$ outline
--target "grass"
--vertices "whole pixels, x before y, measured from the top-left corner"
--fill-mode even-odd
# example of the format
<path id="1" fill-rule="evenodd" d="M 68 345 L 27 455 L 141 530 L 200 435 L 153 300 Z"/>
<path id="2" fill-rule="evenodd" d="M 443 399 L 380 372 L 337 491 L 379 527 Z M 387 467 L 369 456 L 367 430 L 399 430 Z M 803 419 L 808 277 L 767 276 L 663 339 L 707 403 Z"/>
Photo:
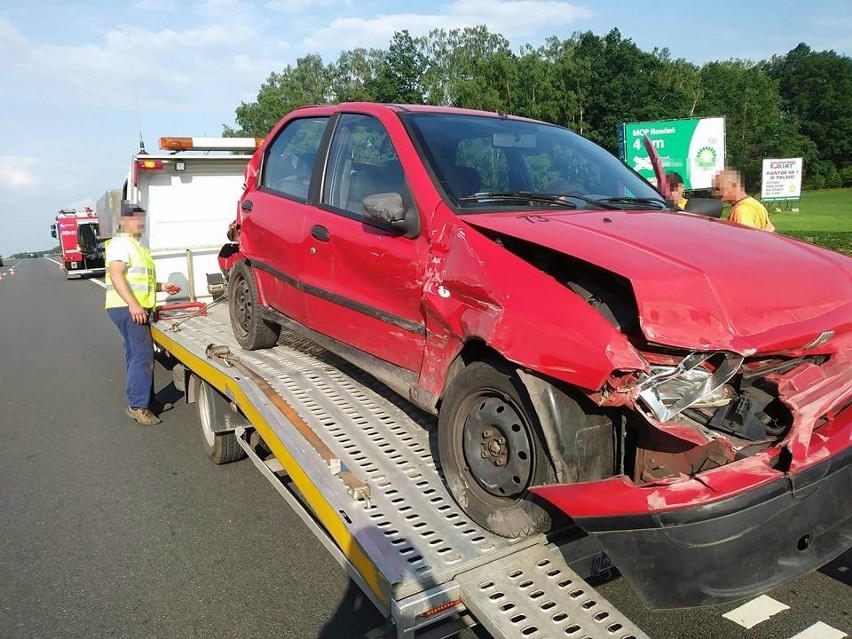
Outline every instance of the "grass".
<path id="1" fill-rule="evenodd" d="M 852 256 L 852 188 L 804 191 L 799 202 L 782 205 L 778 203 L 767 203 L 771 219 L 778 232 Z M 778 211 L 774 207 L 785 209 Z"/>

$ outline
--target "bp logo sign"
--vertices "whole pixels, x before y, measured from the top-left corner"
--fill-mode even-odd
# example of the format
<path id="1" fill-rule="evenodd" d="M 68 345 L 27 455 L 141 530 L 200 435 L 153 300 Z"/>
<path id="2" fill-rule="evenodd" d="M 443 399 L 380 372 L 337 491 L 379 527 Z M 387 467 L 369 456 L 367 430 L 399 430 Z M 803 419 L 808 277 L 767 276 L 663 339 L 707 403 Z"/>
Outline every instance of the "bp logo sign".
<path id="1" fill-rule="evenodd" d="M 703 169 L 707 170 L 710 169 L 716 165 L 716 152 L 712 147 L 704 146 L 699 149 L 695 159 L 696 164 Z"/>

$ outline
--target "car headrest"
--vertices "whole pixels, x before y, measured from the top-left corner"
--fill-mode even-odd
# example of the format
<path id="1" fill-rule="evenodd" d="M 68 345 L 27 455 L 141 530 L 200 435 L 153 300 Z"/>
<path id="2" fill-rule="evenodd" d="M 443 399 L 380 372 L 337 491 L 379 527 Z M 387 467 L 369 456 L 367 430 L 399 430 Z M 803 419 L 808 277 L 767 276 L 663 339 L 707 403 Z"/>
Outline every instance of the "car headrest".
<path id="1" fill-rule="evenodd" d="M 448 181 L 455 195 L 459 197 L 463 197 L 471 195 L 479 191 L 481 184 L 481 177 L 479 173 L 475 168 L 467 166 L 455 166 L 453 172 Z"/>

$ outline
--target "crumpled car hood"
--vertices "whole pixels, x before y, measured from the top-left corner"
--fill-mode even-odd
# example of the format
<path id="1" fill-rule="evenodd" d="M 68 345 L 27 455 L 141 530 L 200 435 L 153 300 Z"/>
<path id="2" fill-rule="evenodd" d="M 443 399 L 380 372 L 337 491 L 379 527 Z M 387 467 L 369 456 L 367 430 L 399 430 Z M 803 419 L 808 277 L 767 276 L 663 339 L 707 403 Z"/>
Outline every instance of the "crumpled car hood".
<path id="1" fill-rule="evenodd" d="M 461 218 L 471 226 L 518 238 L 581 259 L 630 279 L 637 301 L 642 330 L 648 341 L 693 349 L 726 349 L 747 355 L 757 352 L 801 348 L 829 329 L 838 334 L 852 331 L 852 259 L 786 237 L 704 217 L 660 211 L 633 211 L 596 210 L 533 214 L 477 214 Z"/>

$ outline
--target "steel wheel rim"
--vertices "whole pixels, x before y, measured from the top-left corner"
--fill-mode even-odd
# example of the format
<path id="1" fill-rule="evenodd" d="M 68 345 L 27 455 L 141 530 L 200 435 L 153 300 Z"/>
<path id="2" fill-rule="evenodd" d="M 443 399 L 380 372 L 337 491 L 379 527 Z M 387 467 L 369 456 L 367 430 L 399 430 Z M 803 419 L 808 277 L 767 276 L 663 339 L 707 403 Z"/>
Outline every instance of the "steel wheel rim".
<path id="1" fill-rule="evenodd" d="M 238 325 L 243 332 L 248 334 L 253 312 L 250 289 L 248 283 L 244 277 L 237 278 L 234 302 L 234 314 Z"/>
<path id="2" fill-rule="evenodd" d="M 466 402 L 464 422 L 462 433 L 462 445 L 468 473 L 485 492 L 499 498 L 511 498 L 520 495 L 530 485 L 534 469 L 533 443 L 528 425 L 522 412 L 510 398 L 495 392 L 484 392 Z"/>

